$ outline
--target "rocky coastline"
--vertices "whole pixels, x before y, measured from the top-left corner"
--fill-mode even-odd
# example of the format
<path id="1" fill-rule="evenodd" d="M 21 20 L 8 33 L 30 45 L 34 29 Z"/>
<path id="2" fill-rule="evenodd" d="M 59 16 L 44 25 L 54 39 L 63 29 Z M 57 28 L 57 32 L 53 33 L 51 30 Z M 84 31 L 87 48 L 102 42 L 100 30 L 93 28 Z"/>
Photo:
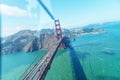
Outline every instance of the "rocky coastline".
<path id="1" fill-rule="evenodd" d="M 7 54 L 17 52 L 23 51 L 27 52 L 31 52 L 42 49 L 44 50 L 45 48 L 45 50 L 50 48 L 51 46 L 52 45 L 53 45 L 55 37 L 55 36 L 53 31 L 55 30 L 49 29 L 43 29 L 39 31 L 24 30 L 20 31 L 19 32 L 9 36 L 5 38 L 0 39 L 2 40 L 1 43 L 1 54 Z M 69 30 L 64 29 L 63 32 L 63 36 L 66 36 L 71 37 L 71 32 L 70 34 Z"/>
<path id="2" fill-rule="evenodd" d="M 42 49 L 42 50 L 47 49 L 48 49 L 52 46 L 50 45 L 53 45 L 55 37 L 54 32 L 54 30 L 50 29 L 43 29 L 39 31 L 24 30 L 20 31 L 17 33 L 1 39 L 1 54 L 7 54 L 17 52 L 23 51 L 27 52 L 31 52 Z M 97 34 L 102 33 L 105 31 L 101 29 L 96 30 L 92 28 L 84 28 L 86 29 L 78 30 L 80 29 L 76 30 L 75 29 L 73 30 L 64 29 L 62 30 L 63 36 L 69 37 L 67 38 L 72 38 L 83 35 L 88 34 Z"/>

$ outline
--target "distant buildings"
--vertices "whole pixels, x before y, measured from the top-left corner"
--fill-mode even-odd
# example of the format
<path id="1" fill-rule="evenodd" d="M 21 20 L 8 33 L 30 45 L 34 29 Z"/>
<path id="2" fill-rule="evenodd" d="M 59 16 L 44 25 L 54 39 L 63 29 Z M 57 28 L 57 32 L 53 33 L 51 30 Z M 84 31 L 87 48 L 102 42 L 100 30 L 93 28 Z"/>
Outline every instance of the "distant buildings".
<path id="1" fill-rule="evenodd" d="M 96 34 L 103 33 L 105 31 L 103 29 L 99 29 L 89 28 L 82 28 L 84 29 L 79 30 L 81 29 L 76 29 L 71 31 L 74 37 L 87 34 Z"/>
<path id="2" fill-rule="evenodd" d="M 94 28 L 84 28 L 81 30 L 85 33 L 93 32 L 94 30 Z"/>

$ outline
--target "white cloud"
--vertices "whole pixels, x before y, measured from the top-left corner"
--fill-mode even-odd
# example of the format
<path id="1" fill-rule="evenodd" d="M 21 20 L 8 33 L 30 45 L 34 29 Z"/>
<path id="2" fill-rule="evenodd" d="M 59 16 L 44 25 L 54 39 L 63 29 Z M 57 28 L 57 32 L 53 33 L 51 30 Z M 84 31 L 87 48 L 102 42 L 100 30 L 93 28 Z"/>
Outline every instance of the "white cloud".
<path id="1" fill-rule="evenodd" d="M 29 4 L 26 5 L 27 9 L 28 12 L 30 13 L 27 15 L 30 15 L 28 16 L 32 18 L 33 17 L 32 10 L 33 9 L 37 8 L 38 4 L 37 0 L 27 0 L 25 1 Z"/>
<path id="2" fill-rule="evenodd" d="M 39 3 L 40 8 L 41 11 L 40 11 L 40 26 L 43 26 L 43 29 L 45 25 L 48 25 L 49 24 L 49 26 L 52 26 L 52 25 L 50 25 L 50 22 L 54 21 L 50 17 Z M 53 13 L 55 12 L 53 10 L 51 6 L 51 0 L 42 0 L 42 1 L 48 9 L 52 14 L 55 17 Z M 44 26 L 43 25 L 44 25 Z"/>
<path id="3" fill-rule="evenodd" d="M 9 6 L 4 4 L 0 4 L 0 9 L 1 7 L 0 12 L 0 14 L 10 16 L 27 16 L 28 14 L 29 13 L 25 10 L 19 8 L 15 6 Z"/>
<path id="4" fill-rule="evenodd" d="M 52 22 L 51 18 L 49 16 L 46 12 L 42 7 L 37 0 L 26 0 L 27 3 L 29 3 L 26 6 L 29 13 L 29 15 L 32 19 L 33 17 L 40 16 L 39 25 L 40 27 L 39 28 L 46 28 L 46 26 L 52 26 L 52 25 L 50 25 L 50 22 Z M 53 14 L 53 10 L 51 6 L 51 0 L 42 0 L 42 1 L 48 9 L 50 10 L 51 13 Z M 40 10 L 40 14 L 37 15 L 37 14 L 34 14 L 39 12 L 34 12 L 34 13 L 32 13 L 32 10 L 36 9 L 36 8 Z M 48 25 L 49 24 L 49 25 Z"/>

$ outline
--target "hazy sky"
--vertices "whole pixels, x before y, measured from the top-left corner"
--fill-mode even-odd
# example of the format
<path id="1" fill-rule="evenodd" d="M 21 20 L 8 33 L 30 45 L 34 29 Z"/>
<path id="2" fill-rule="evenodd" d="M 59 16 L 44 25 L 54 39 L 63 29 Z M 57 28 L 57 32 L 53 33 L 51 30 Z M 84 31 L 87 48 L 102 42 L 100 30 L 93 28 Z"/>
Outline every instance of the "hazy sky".
<path id="1" fill-rule="evenodd" d="M 101 23 L 111 21 L 116 21 L 120 20 L 120 0 L 43 0 L 44 4 L 49 8 L 50 12 L 54 15 L 56 19 L 59 19 L 61 23 L 61 27 L 68 28 L 72 27 L 76 27 L 94 23 Z M 2 22 L 1 26 L 2 32 L 2 36 L 6 36 L 14 33 L 20 30 L 25 29 L 29 29 L 38 30 L 42 28 L 54 28 L 54 21 L 51 19 L 50 18 L 38 3 L 37 0 L 1 0 L 0 7 L 0 14 Z"/>

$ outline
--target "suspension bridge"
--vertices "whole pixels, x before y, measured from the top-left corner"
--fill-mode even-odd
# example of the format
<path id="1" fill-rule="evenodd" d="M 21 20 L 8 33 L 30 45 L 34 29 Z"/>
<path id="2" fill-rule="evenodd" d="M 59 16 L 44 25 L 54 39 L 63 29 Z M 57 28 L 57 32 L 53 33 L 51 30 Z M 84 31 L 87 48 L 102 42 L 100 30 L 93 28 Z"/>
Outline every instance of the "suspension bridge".
<path id="1" fill-rule="evenodd" d="M 42 59 L 43 60 L 38 61 L 38 62 L 28 73 L 28 71 L 30 67 L 25 71 L 19 79 L 20 80 L 44 80 L 45 77 L 47 73 L 50 68 L 50 66 L 55 56 L 56 52 L 61 45 L 62 44 L 63 46 L 62 41 L 62 32 L 60 24 L 60 21 L 59 20 L 55 20 L 54 16 L 53 16 L 47 8 L 43 3 L 41 0 L 38 0 L 38 1 L 45 11 L 47 12 L 51 19 L 55 21 L 55 34 L 57 39 L 54 43 L 54 44 L 49 50 L 46 54 Z"/>
<path id="2" fill-rule="evenodd" d="M 47 73 L 50 68 L 50 66 L 54 58 L 59 47 L 64 47 L 64 43 L 62 41 L 63 38 L 62 33 L 60 22 L 60 21 L 55 19 L 55 18 L 44 4 L 41 0 L 38 0 L 39 3 L 42 7 L 47 13 L 50 17 L 53 21 L 54 19 L 55 25 L 55 34 L 56 38 L 54 44 L 43 57 L 41 60 L 39 60 L 37 64 L 32 67 L 32 69 L 29 68 L 31 68 L 31 65 L 27 68 L 25 72 L 20 76 L 19 80 L 44 80 Z M 86 80 L 85 77 L 84 79 L 80 79 L 82 80 Z M 84 74 L 83 77 L 85 76 Z M 30 72 L 29 70 L 30 69 Z"/>

